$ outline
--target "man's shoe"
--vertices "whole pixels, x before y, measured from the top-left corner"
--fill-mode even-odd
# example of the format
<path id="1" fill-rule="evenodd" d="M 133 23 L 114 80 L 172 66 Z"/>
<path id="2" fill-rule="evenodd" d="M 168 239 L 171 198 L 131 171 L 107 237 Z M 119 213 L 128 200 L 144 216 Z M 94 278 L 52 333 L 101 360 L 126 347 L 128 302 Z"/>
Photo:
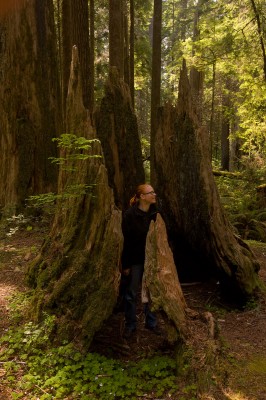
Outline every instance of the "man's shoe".
<path id="1" fill-rule="evenodd" d="M 162 335 L 162 331 L 161 330 L 157 325 L 153 327 L 154 326 L 151 326 L 145 325 L 145 328 L 149 330 L 155 334 L 155 335 L 160 336 Z"/>
<path id="2" fill-rule="evenodd" d="M 126 327 L 123 334 L 123 338 L 128 339 L 132 337 L 136 330 L 137 329 L 134 329 Z"/>

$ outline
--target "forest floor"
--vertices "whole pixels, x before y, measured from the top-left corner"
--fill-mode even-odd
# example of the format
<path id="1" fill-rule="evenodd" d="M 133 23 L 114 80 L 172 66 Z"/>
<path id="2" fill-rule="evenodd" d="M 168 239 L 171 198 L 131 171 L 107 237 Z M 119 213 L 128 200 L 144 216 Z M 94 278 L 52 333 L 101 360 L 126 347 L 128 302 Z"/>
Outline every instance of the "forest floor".
<path id="1" fill-rule="evenodd" d="M 258 299 L 242 309 L 236 309 L 222 303 L 219 297 L 217 286 L 201 283 L 182 286 L 184 295 L 190 309 L 201 315 L 213 314 L 218 334 L 215 340 L 215 366 L 211 371 L 210 380 L 213 382 L 198 395 L 195 390 L 189 397 L 183 394 L 169 395 L 159 400 L 173 399 L 178 400 L 199 398 L 209 400 L 266 400 L 266 293 L 261 293 Z M 12 323 L 12 310 L 10 306 L 10 299 L 13 294 L 29 290 L 24 283 L 24 276 L 29 262 L 35 257 L 48 231 L 47 226 L 23 224 L 18 230 L 10 228 L 0 228 L 0 337 L 6 332 Z M 106 322 L 101 330 L 95 337 L 91 350 L 110 357 L 115 357 L 124 360 L 137 360 L 155 353 L 159 348 L 162 353 L 169 354 L 172 350 L 166 343 L 163 336 L 157 336 L 143 327 L 143 314 L 140 307 L 138 315 L 139 323 L 137 332 L 131 339 L 126 341 L 122 336 L 124 326 L 122 313 L 116 313 Z M 208 340 L 208 332 L 207 325 L 198 319 L 191 322 L 192 346 L 196 353 L 199 348 L 198 371 L 200 376 L 202 368 L 206 368 L 207 364 L 206 356 L 200 350 Z M 266 284 L 266 243 L 251 242 L 250 246 L 260 262 L 261 266 L 259 274 L 262 281 Z M 5 374 L 5 370 L 0 362 L 0 400 L 13 400 L 12 391 L 6 384 L 1 383 L 1 379 Z"/>

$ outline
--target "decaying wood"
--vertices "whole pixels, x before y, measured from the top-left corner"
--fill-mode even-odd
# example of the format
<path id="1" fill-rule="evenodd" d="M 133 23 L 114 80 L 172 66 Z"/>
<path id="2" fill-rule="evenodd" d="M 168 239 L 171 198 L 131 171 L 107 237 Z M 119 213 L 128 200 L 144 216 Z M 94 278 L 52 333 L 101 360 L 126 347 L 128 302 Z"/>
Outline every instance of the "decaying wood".
<path id="1" fill-rule="evenodd" d="M 168 340 L 172 342 L 184 337 L 186 333 L 186 302 L 180 285 L 172 252 L 169 246 L 167 237 L 166 228 L 162 218 L 159 213 L 155 222 L 152 221 L 147 235 L 144 274 L 144 280 L 152 305 L 152 309 L 161 311 L 165 322 L 168 335 Z"/>
<path id="2" fill-rule="evenodd" d="M 155 141 L 155 158 L 153 186 L 162 202 L 162 214 L 167 226 L 168 235 L 178 272 L 180 281 L 205 279 L 215 277 L 227 295 L 232 295 L 238 298 L 245 298 L 254 293 L 258 287 L 258 274 L 259 264 L 249 247 L 235 235 L 222 208 L 217 188 L 213 176 L 210 158 L 208 136 L 204 127 L 200 126 L 197 116 L 194 110 L 186 68 L 184 64 L 180 79 L 179 97 L 177 107 L 166 105 L 160 112 L 160 119 Z"/>
<path id="3" fill-rule="evenodd" d="M 29 268 L 28 275 L 28 281 L 34 286 L 38 305 L 34 305 L 36 313 L 48 309 L 56 314 L 60 319 L 59 327 L 69 338 L 78 335 L 86 338 L 88 345 L 92 339 L 94 334 L 111 313 L 116 302 L 120 277 L 119 266 L 123 239 L 121 228 L 121 212 L 115 208 L 113 193 L 108 184 L 107 172 L 103 162 L 103 158 L 90 158 L 76 163 L 70 162 L 69 166 L 76 166 L 75 170 L 61 170 L 59 176 L 59 193 L 63 194 L 69 184 L 88 184 L 92 186 L 85 192 L 73 197 L 67 196 L 58 202 L 58 206 L 49 239 L 44 244 L 39 255 Z M 82 96 L 77 48 L 73 47 L 73 51 L 67 107 L 68 112 L 67 125 L 71 133 L 89 138 L 95 138 L 95 133 L 82 103 Z M 88 154 L 101 154 L 101 147 L 99 141 L 94 143 Z"/>
<path id="4" fill-rule="evenodd" d="M 136 186 L 144 182 L 145 177 L 142 159 L 141 146 L 138 131 L 137 119 L 132 106 L 129 87 L 120 79 L 116 67 L 110 68 L 110 75 L 105 88 L 105 95 L 102 100 L 100 108 L 96 114 L 96 126 L 97 136 L 101 140 L 110 186 L 114 189 L 115 202 L 120 208 L 125 209 L 128 207 L 130 199 L 135 192 Z"/>

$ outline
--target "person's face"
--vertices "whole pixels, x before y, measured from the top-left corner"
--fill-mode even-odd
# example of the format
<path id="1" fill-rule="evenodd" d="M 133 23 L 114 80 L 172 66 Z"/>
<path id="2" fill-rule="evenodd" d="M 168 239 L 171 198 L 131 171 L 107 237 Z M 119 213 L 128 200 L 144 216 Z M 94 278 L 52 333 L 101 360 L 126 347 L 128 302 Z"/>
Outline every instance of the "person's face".
<path id="1" fill-rule="evenodd" d="M 148 204 L 152 204 L 156 203 L 156 194 L 152 186 L 146 184 L 144 192 L 141 194 L 141 198 L 144 202 Z"/>

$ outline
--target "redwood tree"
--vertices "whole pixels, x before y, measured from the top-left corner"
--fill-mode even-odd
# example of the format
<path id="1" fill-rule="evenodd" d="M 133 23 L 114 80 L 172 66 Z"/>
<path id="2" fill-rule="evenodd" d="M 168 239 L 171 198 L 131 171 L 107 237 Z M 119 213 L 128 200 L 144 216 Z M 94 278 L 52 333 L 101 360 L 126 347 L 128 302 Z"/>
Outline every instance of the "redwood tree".
<path id="1" fill-rule="evenodd" d="M 77 335 L 90 343 L 94 334 L 100 327 L 102 323 L 111 313 L 116 302 L 120 276 L 119 271 L 119 262 L 122 246 L 121 213 L 115 206 L 112 191 L 108 184 L 107 172 L 102 158 L 92 156 L 102 154 L 99 141 L 95 141 L 95 133 L 86 109 L 83 104 L 82 87 L 82 82 L 78 59 L 78 50 L 74 46 L 67 102 L 66 126 L 68 131 L 93 141 L 90 148 L 81 150 L 79 154 L 90 158 L 72 162 L 73 157 L 67 161 L 67 169 L 60 168 L 58 187 L 58 193 L 63 196 L 58 201 L 53 224 L 48 238 L 45 242 L 38 256 L 30 266 L 27 274 L 29 284 L 35 288 L 35 300 L 32 304 L 33 311 L 38 317 L 42 317 L 42 311 L 48 310 L 60 318 L 60 323 L 58 327 L 62 334 L 72 338 Z M 73 149 L 62 151 L 61 157 L 73 156 Z M 73 184 L 77 189 L 69 196 L 69 189 Z"/>
<path id="2" fill-rule="evenodd" d="M 61 129 L 60 96 L 56 47 L 56 41 L 52 0 L 43 1 L 39 0 L 22 1 L 13 0 L 14 8 L 2 16 L 0 21 L 1 49 L 0 65 L 1 69 L 0 86 L 0 100 L 1 104 L 0 123 L 1 130 L 0 147 L 1 151 L 0 166 L 0 203 L 1 207 L 12 206 L 21 206 L 29 195 L 52 191 L 55 187 L 57 176 L 56 170 L 49 160 L 49 156 L 55 156 L 55 147 L 51 139 L 59 134 Z"/>
<path id="3" fill-rule="evenodd" d="M 162 210 L 168 229 L 169 238 L 173 251 L 180 279 L 185 280 L 209 278 L 213 277 L 217 280 L 228 295 L 232 295 L 239 300 L 254 294 L 258 286 L 258 279 L 257 274 L 259 265 L 249 247 L 235 235 L 223 211 L 213 176 L 211 165 L 207 134 L 205 128 L 200 126 L 192 101 L 191 91 L 187 75 L 185 63 L 181 72 L 178 103 L 177 107 L 168 106 L 161 111 L 159 127 L 156 132 L 155 145 L 155 167 L 153 184 L 162 202 Z"/>

